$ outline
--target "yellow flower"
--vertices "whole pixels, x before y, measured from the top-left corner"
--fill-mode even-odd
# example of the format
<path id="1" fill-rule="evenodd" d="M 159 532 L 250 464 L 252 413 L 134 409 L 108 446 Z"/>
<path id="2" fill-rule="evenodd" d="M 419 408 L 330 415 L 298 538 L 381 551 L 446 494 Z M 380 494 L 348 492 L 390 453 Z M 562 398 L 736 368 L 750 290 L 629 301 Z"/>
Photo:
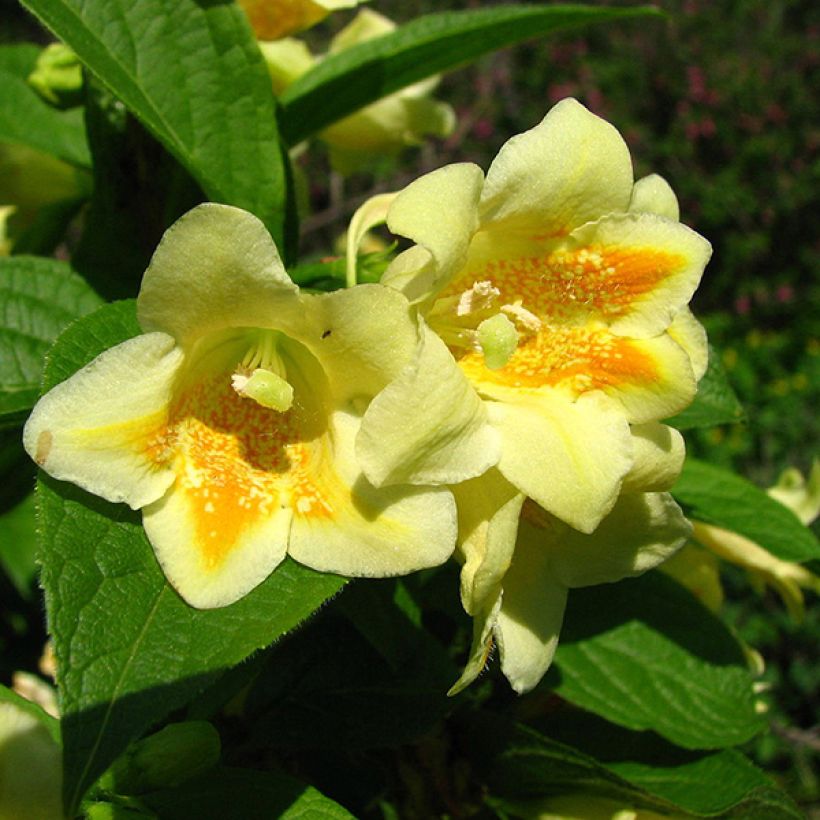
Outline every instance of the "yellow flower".
<path id="1" fill-rule="evenodd" d="M 706 367 L 706 335 L 687 307 L 711 251 L 708 242 L 678 221 L 678 203 L 668 184 L 656 175 L 634 182 L 628 148 L 615 129 L 569 98 L 555 106 L 537 127 L 506 142 L 486 175 L 471 163 L 451 165 L 421 177 L 396 195 L 380 195 L 364 205 L 351 224 L 350 259 L 361 235 L 380 220 L 416 244 L 395 259 L 381 281 L 406 294 L 446 344 L 482 400 L 502 446 L 496 469 L 455 490 L 459 508 L 463 603 L 476 620 L 472 657 L 456 689 L 473 679 L 483 665 L 492 636 L 500 646 L 502 669 L 518 692 L 533 687 L 550 664 L 569 587 L 611 581 L 655 566 L 680 547 L 690 528 L 666 491 L 680 472 L 684 449 L 680 434 L 658 422 L 687 406 Z M 386 444 L 394 437 L 386 419 L 368 431 Z M 519 530 L 519 512 L 526 497 L 525 514 Z M 383 478 L 375 467 L 367 473 L 375 480 Z"/>
<path id="2" fill-rule="evenodd" d="M 329 146 L 332 166 L 345 174 L 357 170 L 371 163 L 374 156 L 395 154 L 406 146 L 419 144 L 425 136 L 443 137 L 451 133 L 455 124 L 455 116 L 451 107 L 429 97 L 439 80 L 434 77 L 406 87 L 383 98 L 338 121 L 322 131 L 319 136 Z M 270 43 L 261 42 L 260 47 L 267 62 L 275 92 L 279 93 L 318 62 L 304 43 L 293 38 Z M 330 55 L 395 30 L 395 24 L 384 16 L 365 9 L 331 41 Z"/>
<path id="3" fill-rule="evenodd" d="M 365 0 L 238 0 L 246 14 L 258 39 L 275 40 L 311 27 L 322 20 L 334 11 L 354 7 Z"/>
<path id="4" fill-rule="evenodd" d="M 25 448 L 48 473 L 110 500 L 142 509 L 146 533 L 169 581 L 190 604 L 203 608 L 228 605 L 262 582 L 287 554 L 314 569 L 355 576 L 394 575 L 441 563 L 452 553 L 457 530 L 452 495 L 444 488 L 397 486 L 378 489 L 365 478 L 356 455 L 357 438 L 368 429 L 368 404 L 387 385 L 429 381 L 427 414 L 408 416 L 399 403 L 391 422 L 403 431 L 402 447 L 382 447 L 369 458 L 390 472 L 407 445 L 421 460 L 426 452 L 439 453 L 443 463 L 429 462 L 412 474 L 419 484 L 438 475 L 459 480 L 483 472 L 494 455 L 484 410 L 438 339 L 421 324 L 402 295 L 375 284 L 322 295 L 302 295 L 286 274 L 270 236 L 255 216 L 228 206 L 205 204 L 186 214 L 166 232 L 145 275 L 136 305 L 143 334 L 112 348 L 41 398 L 23 431 Z M 468 440 L 473 448 L 439 445 L 439 440 Z M 451 403 L 460 390 L 464 398 L 455 408 Z"/>

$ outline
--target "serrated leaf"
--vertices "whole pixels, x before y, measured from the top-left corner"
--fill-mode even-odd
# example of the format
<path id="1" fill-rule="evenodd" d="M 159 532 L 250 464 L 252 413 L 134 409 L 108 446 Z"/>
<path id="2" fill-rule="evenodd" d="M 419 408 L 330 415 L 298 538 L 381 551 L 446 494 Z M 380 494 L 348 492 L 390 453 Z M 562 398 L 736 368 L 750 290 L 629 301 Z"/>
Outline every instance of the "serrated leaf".
<path id="1" fill-rule="evenodd" d="M 24 5 L 76 52 L 85 65 L 132 111 L 196 179 L 211 200 L 246 208 L 263 220 L 281 249 L 285 234 L 286 208 L 285 159 L 279 142 L 269 75 L 245 17 L 236 3 L 205 3 L 194 0 L 39 0 L 24 0 Z"/>
<path id="2" fill-rule="evenodd" d="M 82 112 L 78 109 L 60 111 L 47 104 L 28 84 L 26 80 L 34 66 L 41 49 L 33 44 L 0 45 L 0 86 L 3 90 L 0 100 L 0 140 L 22 144 L 57 157 L 75 165 L 87 167 L 91 162 L 86 139 Z"/>
<path id="3" fill-rule="evenodd" d="M 162 816 L 182 820 L 206 820 L 210 818 L 241 818 L 245 820 L 309 820 L 353 820 L 353 815 L 337 803 L 326 797 L 314 788 L 282 773 L 234 768 L 219 768 L 177 787 L 142 796 L 141 801 Z"/>
<path id="4" fill-rule="evenodd" d="M 191 698 L 244 658 L 292 629 L 344 585 L 344 579 L 311 571 L 288 560 L 247 597 L 227 608 L 206 611 L 192 609 L 167 585 L 140 523 L 139 515 L 123 505 L 112 505 L 73 486 L 42 476 L 38 484 L 41 578 L 46 597 L 49 630 L 53 638 L 59 673 L 61 712 L 63 716 L 65 802 L 69 813 L 75 810 L 86 790 L 135 737 Z M 60 382 L 104 349 L 139 333 L 133 301 L 107 306 L 70 327 L 52 348 L 45 376 L 46 388 Z"/>
<path id="5" fill-rule="evenodd" d="M 253 728 L 250 742 L 263 748 L 294 749 L 329 749 L 340 753 L 409 743 L 428 733 L 452 705 L 445 694 L 457 674 L 443 648 L 430 634 L 416 627 L 392 601 L 394 582 L 370 580 L 352 585 L 324 614 L 293 639 L 274 647 L 244 701 L 245 717 Z"/>
<path id="6" fill-rule="evenodd" d="M 465 65 L 481 56 L 509 45 L 559 30 L 591 23 L 660 14 L 654 7 L 637 7 L 621 9 L 567 4 L 546 6 L 507 6 L 432 14 L 420 17 L 390 33 L 329 56 L 293 83 L 281 96 L 282 114 L 280 121 L 283 135 L 288 144 L 294 145 L 332 123 L 393 92 L 424 78 Z"/>
<path id="7" fill-rule="evenodd" d="M 40 380 L 45 353 L 59 334 L 71 321 L 92 311 L 101 304 L 101 300 L 82 279 L 73 272 L 68 264 L 56 260 L 16 256 L 0 259 L 0 416 L 20 423 L 39 395 Z"/>
<path id="8" fill-rule="evenodd" d="M 563 709 L 537 721 L 534 728 L 553 740 L 558 740 L 593 757 L 608 769 L 634 786 L 690 814 L 697 816 L 723 815 L 731 810 L 733 817 L 760 816 L 782 819 L 800 817 L 799 812 L 785 793 L 781 792 L 765 774 L 737 751 L 693 752 L 672 745 L 653 733 L 628 731 L 587 713 Z"/>
<path id="9" fill-rule="evenodd" d="M 689 508 L 691 516 L 733 531 L 745 536 L 783 560 L 801 562 L 820 558 L 820 541 L 790 510 L 750 482 L 733 473 L 705 462 L 690 458 L 685 461 L 683 472 L 671 491 L 679 502 Z"/>
<path id="10" fill-rule="evenodd" d="M 559 679 L 555 689 L 562 697 L 617 724 L 636 730 L 650 729 L 684 748 L 705 749 L 734 745 L 752 738 L 763 726 L 755 710 L 751 676 L 746 667 L 742 650 L 722 622 L 679 585 L 656 571 L 639 578 L 571 591 L 555 662 Z"/>
<path id="11" fill-rule="evenodd" d="M 680 413 L 666 421 L 667 423 L 681 430 L 738 422 L 744 418 L 744 410 L 729 382 L 727 374 L 721 362 L 719 353 L 710 345 L 708 367 L 698 386 L 698 391 L 692 404 Z"/>

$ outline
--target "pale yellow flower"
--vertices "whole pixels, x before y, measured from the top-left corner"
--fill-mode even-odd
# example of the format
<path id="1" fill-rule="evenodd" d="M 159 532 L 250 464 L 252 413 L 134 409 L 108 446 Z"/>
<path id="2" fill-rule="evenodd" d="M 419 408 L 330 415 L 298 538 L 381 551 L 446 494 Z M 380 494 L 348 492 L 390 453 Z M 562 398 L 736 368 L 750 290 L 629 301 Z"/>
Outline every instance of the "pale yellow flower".
<path id="1" fill-rule="evenodd" d="M 354 7 L 365 0 L 238 0 L 239 4 L 245 12 L 257 37 L 263 40 L 275 40 L 311 27 L 321 21 L 333 11 Z"/>

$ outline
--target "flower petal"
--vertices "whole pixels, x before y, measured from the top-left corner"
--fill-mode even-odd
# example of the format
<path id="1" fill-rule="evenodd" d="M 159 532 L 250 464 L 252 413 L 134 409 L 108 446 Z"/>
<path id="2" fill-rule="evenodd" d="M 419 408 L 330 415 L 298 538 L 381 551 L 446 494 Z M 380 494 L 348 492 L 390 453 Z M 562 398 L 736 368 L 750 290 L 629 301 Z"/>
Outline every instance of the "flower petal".
<path id="1" fill-rule="evenodd" d="M 525 497 L 494 468 L 478 478 L 451 486 L 458 510 L 459 538 L 458 554 L 463 560 L 461 575 L 461 599 L 466 612 L 472 615 L 491 608 L 501 589 L 501 583 L 512 559 L 517 534 L 519 514 Z"/>
<path id="2" fill-rule="evenodd" d="M 680 475 L 685 455 L 685 447 L 683 436 L 676 429 L 657 422 L 649 422 L 631 426 L 634 462 L 631 469 L 624 479 L 621 490 L 631 492 L 655 492 L 669 490 Z"/>
<path id="3" fill-rule="evenodd" d="M 688 307 L 684 307 L 674 317 L 668 329 L 668 335 L 685 350 L 690 359 L 694 377 L 696 382 L 700 382 L 707 369 L 709 356 L 708 343 L 706 331 Z"/>
<path id="4" fill-rule="evenodd" d="M 361 400 L 365 403 L 401 373 L 414 356 L 419 345 L 418 319 L 404 296 L 393 290 L 374 283 L 325 294 L 305 296 L 303 301 L 312 314 L 309 323 L 307 317 L 297 336 L 321 362 L 336 404 L 343 405 Z"/>
<path id="5" fill-rule="evenodd" d="M 646 338 L 664 331 L 678 312 L 689 302 L 699 282 L 712 249 L 705 239 L 685 226 L 651 214 L 615 214 L 575 230 L 565 250 L 555 256 L 564 256 L 563 270 L 581 270 L 572 284 L 581 291 L 573 300 L 588 316 L 596 316 L 608 323 L 613 332 L 619 335 Z"/>
<path id="6" fill-rule="evenodd" d="M 368 479 L 378 486 L 401 483 L 457 483 L 479 475 L 498 461 L 500 443 L 498 435 L 488 423 L 485 407 L 443 343 L 426 325 L 422 325 L 422 340 L 416 359 L 406 366 L 402 373 L 373 400 L 365 413 L 357 444 L 357 456 Z"/>
<path id="7" fill-rule="evenodd" d="M 481 197 L 481 224 L 504 223 L 511 230 L 544 237 L 564 236 L 578 226 L 612 211 L 623 211 L 628 206 L 633 184 L 632 166 L 627 146 L 615 128 L 590 112 L 574 99 L 565 99 L 554 106 L 539 125 L 510 139 L 501 149 L 490 167 Z"/>
<path id="8" fill-rule="evenodd" d="M 624 493 L 609 514 L 591 534 L 582 534 L 558 521 L 550 526 L 546 537 L 556 577 L 569 588 L 613 582 L 623 578 L 638 575 L 660 564 L 681 547 L 691 533 L 691 526 L 669 493 Z M 542 520 L 540 526 L 547 526 Z"/>
<path id="9" fill-rule="evenodd" d="M 408 238 L 428 251 L 431 256 L 415 253 L 411 256 L 416 265 L 415 269 L 404 263 L 392 263 L 382 278 L 382 283 L 403 291 L 411 301 L 415 302 L 428 296 L 445 285 L 463 266 L 472 237 L 478 227 L 478 203 L 484 178 L 480 167 L 467 163 L 447 165 L 417 179 L 399 194 L 388 213 L 387 224 L 392 232 Z"/>
<path id="10" fill-rule="evenodd" d="M 405 486 L 374 488 L 361 473 L 354 455 L 354 442 L 360 423 L 357 417 L 341 412 L 333 413 L 329 434 L 332 440 L 332 458 L 324 459 L 312 479 L 322 504 L 302 509 L 297 504 L 291 531 L 289 553 L 296 560 L 320 571 L 352 576 L 378 577 L 404 574 L 443 563 L 454 551 L 457 529 L 455 503 L 450 492 L 442 488 L 420 488 Z"/>
<path id="11" fill-rule="evenodd" d="M 214 490 L 210 490 L 210 497 L 216 496 L 216 504 L 208 501 L 208 490 L 181 482 L 168 492 L 164 498 L 145 508 L 143 515 L 144 528 L 164 573 L 171 584 L 189 605 L 202 609 L 222 607 L 237 601 L 266 579 L 285 557 L 292 515 L 290 507 L 278 508 L 276 498 L 267 498 L 271 513 L 250 517 L 247 521 L 238 514 L 241 509 L 230 491 L 220 499 Z"/>
<path id="12" fill-rule="evenodd" d="M 542 534 L 522 522 L 513 561 L 505 578 L 502 605 L 496 620 L 495 633 L 500 649 L 502 671 L 515 691 L 523 693 L 533 688 L 541 679 L 551 663 L 557 646 L 567 599 L 567 588 L 557 577 L 551 565 L 550 549 L 544 545 Z"/>
<path id="13" fill-rule="evenodd" d="M 502 452 L 498 467 L 507 480 L 554 515 L 585 533 L 594 529 L 615 503 L 622 479 L 632 464 L 632 448 L 628 426 L 620 410 L 600 392 L 586 394 L 574 402 L 556 390 L 548 390 L 531 396 L 489 405 L 491 422 L 502 435 Z"/>
<path id="14" fill-rule="evenodd" d="M 166 231 L 147 269 L 137 302 L 139 323 L 146 330 L 158 330 L 168 333 L 186 346 L 196 338 L 229 327 L 289 327 L 301 311 L 298 291 L 285 272 L 276 247 L 262 222 L 246 211 L 225 205 L 205 203 L 188 212 Z"/>
<path id="15" fill-rule="evenodd" d="M 37 403 L 24 429 L 23 442 L 28 454 L 53 477 L 71 482 L 112 502 L 126 502 L 135 510 L 161 497 L 174 480 L 174 474 L 167 464 L 161 439 L 157 437 L 165 427 L 172 398 L 174 383 L 184 356 L 171 337 L 159 332 L 133 338 L 106 351 L 63 383 L 56 386 Z"/>
<path id="16" fill-rule="evenodd" d="M 680 217 L 679 207 L 677 198 L 668 182 L 658 174 L 651 174 L 635 182 L 628 210 L 634 213 L 652 213 L 677 222 Z"/>

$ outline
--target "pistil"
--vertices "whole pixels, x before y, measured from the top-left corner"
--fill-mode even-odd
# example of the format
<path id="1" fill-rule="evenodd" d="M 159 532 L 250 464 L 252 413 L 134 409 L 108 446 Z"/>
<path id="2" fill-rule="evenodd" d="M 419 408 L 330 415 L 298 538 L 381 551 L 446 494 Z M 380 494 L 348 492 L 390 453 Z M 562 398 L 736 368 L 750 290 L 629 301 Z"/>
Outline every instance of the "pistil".
<path id="1" fill-rule="evenodd" d="M 278 350 L 282 335 L 277 331 L 260 331 L 257 343 L 250 348 L 238 366 L 231 379 L 233 389 L 241 396 L 252 399 L 262 406 L 281 412 L 289 410 L 293 403 L 294 390 L 287 380 L 287 370 Z"/>

